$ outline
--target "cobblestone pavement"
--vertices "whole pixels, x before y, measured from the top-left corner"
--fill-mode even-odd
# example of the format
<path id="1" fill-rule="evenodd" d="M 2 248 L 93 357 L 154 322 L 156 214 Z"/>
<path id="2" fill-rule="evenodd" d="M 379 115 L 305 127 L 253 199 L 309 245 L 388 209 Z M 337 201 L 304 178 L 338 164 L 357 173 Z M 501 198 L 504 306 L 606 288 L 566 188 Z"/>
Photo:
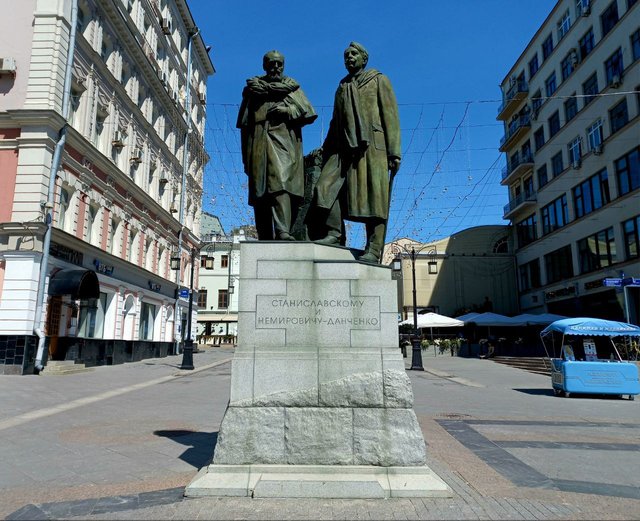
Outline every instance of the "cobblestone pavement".
<path id="1" fill-rule="evenodd" d="M 428 465 L 450 485 L 455 496 L 450 499 L 327 500 L 318 499 L 182 498 L 184 487 L 210 459 L 228 398 L 231 350 L 215 349 L 195 354 L 196 371 L 179 371 L 180 357 L 168 357 L 119 366 L 101 367 L 91 372 L 65 376 L 0 377 L 0 495 L 0 516 L 7 519 L 636 519 L 640 518 L 640 402 L 596 397 L 554 398 L 548 378 L 486 361 L 439 356 L 425 358 L 425 373 L 409 371 L 416 398 L 415 409 L 428 445 Z"/>

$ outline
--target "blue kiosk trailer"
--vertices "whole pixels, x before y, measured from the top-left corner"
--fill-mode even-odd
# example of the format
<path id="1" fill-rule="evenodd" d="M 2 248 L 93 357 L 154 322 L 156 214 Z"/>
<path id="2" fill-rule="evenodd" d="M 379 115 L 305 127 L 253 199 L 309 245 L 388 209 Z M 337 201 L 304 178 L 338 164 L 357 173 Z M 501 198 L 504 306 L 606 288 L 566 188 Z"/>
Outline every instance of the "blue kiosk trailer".
<path id="1" fill-rule="evenodd" d="M 552 384 L 555 394 L 569 397 L 571 393 L 610 394 L 622 396 L 627 395 L 632 401 L 635 395 L 640 394 L 640 386 L 638 374 L 638 367 L 635 363 L 623 361 L 618 350 L 613 341 L 613 337 L 631 337 L 640 338 L 640 327 L 628 323 L 591 318 L 578 317 L 559 320 L 552 323 L 540 333 L 543 344 L 549 355 L 547 343 L 552 341 L 551 374 Z M 556 353 L 554 338 L 562 334 L 560 358 L 555 358 Z"/>

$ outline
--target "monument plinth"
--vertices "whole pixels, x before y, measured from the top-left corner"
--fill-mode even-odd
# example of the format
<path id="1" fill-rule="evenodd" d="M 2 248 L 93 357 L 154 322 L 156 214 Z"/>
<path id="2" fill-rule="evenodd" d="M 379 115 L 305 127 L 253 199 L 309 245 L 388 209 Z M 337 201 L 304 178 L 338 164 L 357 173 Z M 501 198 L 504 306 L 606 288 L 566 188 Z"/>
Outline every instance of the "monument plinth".
<path id="1" fill-rule="evenodd" d="M 355 497 L 450 496 L 450 490 L 426 465 L 425 443 L 413 409 L 413 394 L 398 345 L 396 286 L 388 268 L 356 262 L 348 249 L 307 243 L 242 242 L 238 323 L 238 344 L 232 364 L 231 398 L 221 426 L 212 464 L 202 470 L 186 490 L 186 495 L 233 495 L 261 497 Z"/>

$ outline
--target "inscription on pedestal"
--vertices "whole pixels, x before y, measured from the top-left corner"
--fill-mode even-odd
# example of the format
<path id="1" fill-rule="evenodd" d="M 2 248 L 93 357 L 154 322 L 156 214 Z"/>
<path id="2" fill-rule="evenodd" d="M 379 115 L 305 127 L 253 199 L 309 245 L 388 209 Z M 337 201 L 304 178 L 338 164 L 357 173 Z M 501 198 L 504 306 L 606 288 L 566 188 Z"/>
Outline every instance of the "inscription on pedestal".
<path id="1" fill-rule="evenodd" d="M 297 342 L 299 337 L 310 336 L 315 339 L 326 337 L 330 337 L 339 344 L 349 345 L 350 330 L 380 330 L 380 297 L 350 296 L 349 282 L 323 281 L 307 281 L 303 283 L 288 283 L 286 295 L 258 295 L 256 303 L 256 329 L 286 329 L 287 343 Z"/>

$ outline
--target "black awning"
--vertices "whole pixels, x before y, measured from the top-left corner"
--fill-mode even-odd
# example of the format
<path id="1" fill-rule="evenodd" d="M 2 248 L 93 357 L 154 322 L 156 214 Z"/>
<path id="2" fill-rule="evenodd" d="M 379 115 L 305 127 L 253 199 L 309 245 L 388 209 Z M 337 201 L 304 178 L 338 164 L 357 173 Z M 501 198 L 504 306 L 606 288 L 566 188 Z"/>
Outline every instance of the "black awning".
<path id="1" fill-rule="evenodd" d="M 99 281 L 95 272 L 91 270 L 75 269 L 66 269 L 57 272 L 50 278 L 48 294 L 51 296 L 71 295 L 72 299 L 82 299 L 99 298 Z"/>

